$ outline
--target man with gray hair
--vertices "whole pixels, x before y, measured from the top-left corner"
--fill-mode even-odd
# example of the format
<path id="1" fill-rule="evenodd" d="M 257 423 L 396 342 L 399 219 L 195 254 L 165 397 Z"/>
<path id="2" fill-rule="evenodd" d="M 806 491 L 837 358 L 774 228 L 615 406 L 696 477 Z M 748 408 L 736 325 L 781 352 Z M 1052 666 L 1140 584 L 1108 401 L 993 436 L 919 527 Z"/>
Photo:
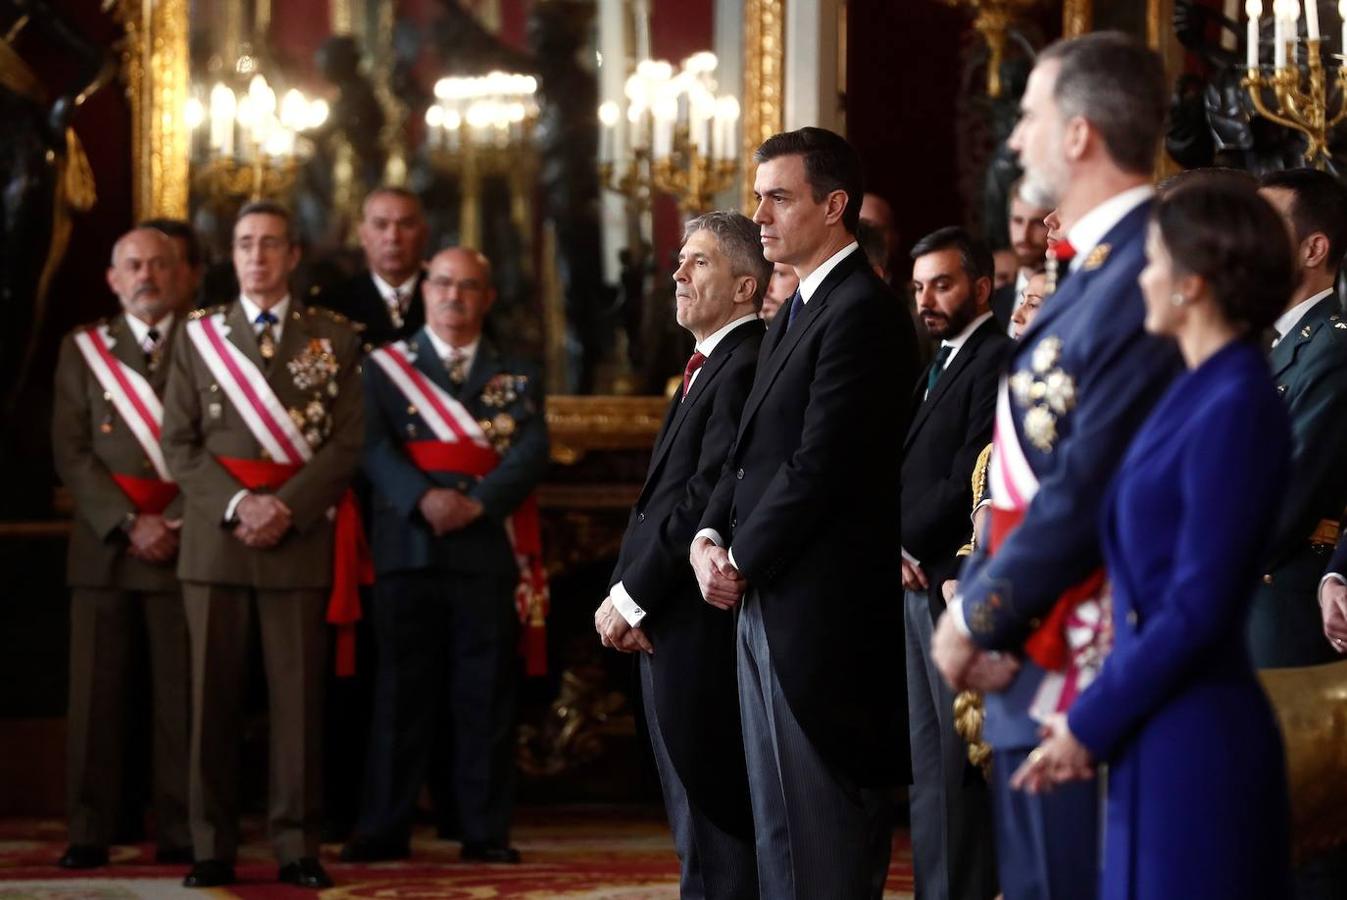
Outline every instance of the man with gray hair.
<path id="1" fill-rule="evenodd" d="M 681 867 L 682 898 L 757 898 L 758 894 L 753 825 L 740 724 L 735 681 L 734 614 L 704 603 L 686 552 L 724 464 L 752 383 L 764 327 L 759 314 L 773 267 L 763 256 L 758 226 L 738 212 L 717 211 L 688 221 L 676 271 L 677 320 L 697 341 L 656 443 L 645 484 L 632 512 L 607 597 L 594 615 L 603 644 L 624 652 L 639 651 L 640 680 L 648 728 Z"/>
<path id="2" fill-rule="evenodd" d="M 987 690 L 984 738 L 994 747 L 993 801 L 1000 882 L 1006 899 L 1094 897 L 1098 879 L 1098 787 L 1071 780 L 1047 794 L 1018 791 L 1017 770 L 1034 771 L 1043 755 L 1032 753 L 1044 729 L 1079 740 L 1095 761 L 1108 759 L 1121 736 L 1115 722 L 1083 719 L 1070 707 L 1076 692 L 1092 679 L 1111 641 L 1097 528 L 1106 488 L 1132 437 L 1180 366 L 1174 347 L 1144 331 L 1145 303 L 1138 285 L 1151 200 L 1151 169 L 1167 106 L 1162 64 L 1155 54 L 1122 34 L 1103 32 L 1057 43 L 1040 55 L 1022 99 L 1022 117 L 1009 141 L 1025 169 L 1022 197 L 1042 208 L 1056 207 L 1065 235 L 1056 252 L 1066 277 L 1016 349 L 1000 387 L 989 476 L 992 500 L 989 529 L 962 570 L 958 590 L 936 627 L 931 656 L 951 687 Z M 1129 850 L 1114 840 L 1106 849 L 1105 871 L 1113 894 L 1127 897 L 1137 892 Z M 995 665 L 998 650 L 1024 657 L 1018 672 Z M 1094 773 L 1091 766 L 1070 778 Z"/>

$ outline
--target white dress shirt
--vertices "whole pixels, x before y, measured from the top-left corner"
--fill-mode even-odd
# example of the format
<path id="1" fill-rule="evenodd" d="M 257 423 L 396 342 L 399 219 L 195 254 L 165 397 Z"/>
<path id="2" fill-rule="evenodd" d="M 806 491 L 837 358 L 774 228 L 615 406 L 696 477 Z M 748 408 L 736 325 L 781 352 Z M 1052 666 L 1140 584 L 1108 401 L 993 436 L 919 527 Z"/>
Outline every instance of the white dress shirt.
<path id="1" fill-rule="evenodd" d="M 632 597 L 621 581 L 611 588 L 609 596 L 614 607 L 632 627 L 637 627 L 647 614 Z M 756 312 L 731 321 L 696 344 L 695 351 L 702 354 L 709 359 L 714 350 L 726 335 L 741 325 L 759 318 Z M 701 371 L 701 366 L 692 374 L 688 384 L 689 391 Z"/>
<path id="2" fill-rule="evenodd" d="M 1334 289 L 1330 287 L 1308 298 L 1285 312 L 1273 323 L 1277 336 L 1273 343 L 1273 347 L 1290 333 L 1310 309 L 1321 300 L 1333 293 Z"/>
<path id="3" fill-rule="evenodd" d="M 396 286 L 391 285 L 371 270 L 370 276 L 377 290 L 383 299 L 388 309 L 394 324 L 400 326 L 407 310 L 409 299 L 414 290 L 417 276 L 413 276 L 400 285 Z"/>
<path id="4" fill-rule="evenodd" d="M 144 349 L 148 334 L 151 328 L 155 329 L 159 336 L 159 342 L 163 341 L 171 329 L 174 321 L 174 315 L 171 311 L 152 325 L 128 313 L 124 314 L 126 321 L 132 332 L 133 337 L 137 346 Z"/>
<path id="5" fill-rule="evenodd" d="M 449 364 L 452 357 L 456 356 L 464 360 L 464 373 L 471 371 L 481 340 L 480 335 L 468 344 L 460 347 L 456 347 L 441 339 L 428 326 L 424 326 L 423 330 L 436 354 L 445 365 L 446 371 L 450 368 Z"/>

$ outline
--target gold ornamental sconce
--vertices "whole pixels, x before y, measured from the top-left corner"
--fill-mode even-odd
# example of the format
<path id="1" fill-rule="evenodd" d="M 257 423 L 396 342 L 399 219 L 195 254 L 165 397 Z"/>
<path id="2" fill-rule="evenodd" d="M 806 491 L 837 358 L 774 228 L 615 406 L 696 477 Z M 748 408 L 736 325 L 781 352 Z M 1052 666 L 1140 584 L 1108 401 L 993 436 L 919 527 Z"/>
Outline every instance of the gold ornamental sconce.
<path id="1" fill-rule="evenodd" d="M 949 6 L 957 8 L 969 8 L 974 14 L 973 28 L 983 37 L 988 49 L 987 74 L 987 95 L 992 98 L 998 98 L 1002 95 L 1001 66 L 1004 59 L 1009 32 L 1034 7 L 1041 5 L 1041 0 L 944 0 Z"/>

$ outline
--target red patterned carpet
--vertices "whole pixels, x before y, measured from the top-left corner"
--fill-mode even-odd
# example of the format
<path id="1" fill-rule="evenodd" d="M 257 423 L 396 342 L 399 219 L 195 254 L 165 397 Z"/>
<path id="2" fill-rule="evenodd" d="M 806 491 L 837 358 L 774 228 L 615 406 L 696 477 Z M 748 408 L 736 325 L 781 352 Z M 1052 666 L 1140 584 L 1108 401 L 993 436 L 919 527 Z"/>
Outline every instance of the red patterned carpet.
<path id="1" fill-rule="evenodd" d="M 417 833 L 410 862 L 352 866 L 336 862 L 337 846 L 324 846 L 324 861 L 338 886 L 322 893 L 324 898 L 377 898 L 381 900 L 439 898 L 486 900 L 490 898 L 596 900 L 670 900 L 677 897 L 677 863 L 665 823 L 657 814 L 610 807 L 594 808 L 537 808 L 521 811 L 513 838 L 525 861 L 519 866 L 468 865 L 457 862 L 458 845 L 436 840 L 428 829 Z M 209 897 L 266 900 L 313 896 L 309 893 L 275 884 L 275 866 L 259 825 L 249 826 L 237 869 L 241 884 L 208 892 L 186 890 L 179 885 L 186 868 L 154 865 L 152 845 L 114 847 L 112 864 L 88 876 L 71 875 L 53 865 L 65 847 L 64 823 L 50 820 L 7 820 L 0 822 L 0 900 L 160 900 Z M 912 887 L 911 856 L 905 833 L 897 837 L 885 897 L 910 899 Z"/>

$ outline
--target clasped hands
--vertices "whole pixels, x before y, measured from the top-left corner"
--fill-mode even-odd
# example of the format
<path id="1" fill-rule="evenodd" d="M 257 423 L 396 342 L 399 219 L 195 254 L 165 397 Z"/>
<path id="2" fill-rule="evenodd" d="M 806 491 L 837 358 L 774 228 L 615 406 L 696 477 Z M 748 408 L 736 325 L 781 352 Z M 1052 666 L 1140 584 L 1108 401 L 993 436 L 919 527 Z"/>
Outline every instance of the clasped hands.
<path id="1" fill-rule="evenodd" d="M 418 503 L 418 509 L 436 537 L 461 530 L 481 516 L 484 511 L 483 503 L 452 488 L 437 487 L 426 490 Z"/>
<path id="2" fill-rule="evenodd" d="M 1053 716 L 1040 728 L 1041 744 L 1034 749 L 1011 777 L 1011 788 L 1032 793 L 1046 792 L 1064 783 L 1077 780 L 1087 780 L 1094 777 L 1094 762 L 1091 752 L 1071 733 L 1066 714 L 1060 713 Z"/>
<path id="3" fill-rule="evenodd" d="M 731 610 L 739 603 L 747 589 L 747 581 L 730 560 L 726 549 L 703 537 L 696 540 L 691 550 L 690 559 L 701 592 L 706 602 L 720 609 Z"/>
<path id="4" fill-rule="evenodd" d="M 1012 655 L 982 650 L 958 628 L 950 612 L 947 608 L 937 623 L 932 639 L 931 651 L 933 662 L 951 688 L 956 691 L 971 690 L 986 692 L 1002 691 L 1013 680 L 1019 669 L 1019 663 Z M 957 586 L 957 582 L 946 582 L 943 586 L 947 602 L 952 598 Z"/>
<path id="5" fill-rule="evenodd" d="M 240 500 L 235 511 L 237 522 L 233 532 L 235 537 L 248 547 L 254 549 L 270 549 L 280 542 L 293 524 L 293 514 L 289 507 L 275 495 L 269 494 L 249 493 Z"/>
<path id="6" fill-rule="evenodd" d="M 1327 579 L 1321 589 L 1319 598 L 1325 637 L 1339 654 L 1347 653 L 1347 586 L 1335 579 Z"/>
<path id="7" fill-rule="evenodd" d="M 127 533 L 129 544 L 127 554 L 146 563 L 164 563 L 172 559 L 177 553 L 179 541 L 178 532 L 182 524 L 181 519 L 167 519 L 160 514 L 136 514 L 134 522 Z"/>
<path id="8" fill-rule="evenodd" d="M 602 645 L 626 653 L 638 651 L 653 654 L 654 650 L 650 640 L 641 628 L 631 626 L 613 604 L 611 597 L 607 597 L 596 611 L 594 618 L 596 631 L 600 637 Z"/>

